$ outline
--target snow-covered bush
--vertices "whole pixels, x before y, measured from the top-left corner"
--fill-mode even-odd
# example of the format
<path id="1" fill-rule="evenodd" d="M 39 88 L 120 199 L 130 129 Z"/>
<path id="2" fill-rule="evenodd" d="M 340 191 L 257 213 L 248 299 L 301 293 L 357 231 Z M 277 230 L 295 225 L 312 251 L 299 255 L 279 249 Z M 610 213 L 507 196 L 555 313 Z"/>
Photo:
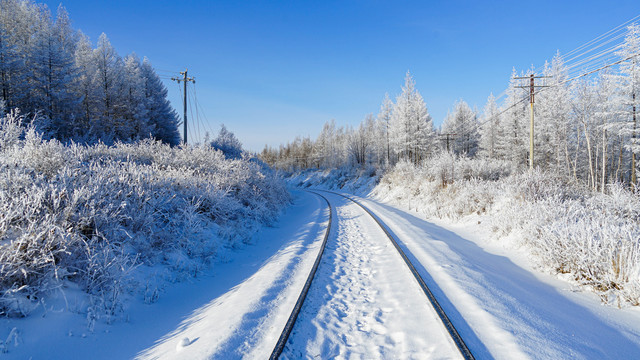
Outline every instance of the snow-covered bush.
<path id="1" fill-rule="evenodd" d="M 293 186 L 311 188 L 322 188 L 332 190 L 341 190 L 364 195 L 368 194 L 376 185 L 382 176 L 383 171 L 372 167 L 362 168 L 343 167 L 341 168 L 322 170 L 308 170 L 287 174 L 287 182 Z"/>
<path id="2" fill-rule="evenodd" d="M 408 163 L 400 163 L 385 175 L 371 194 L 383 200 L 390 201 L 421 212 L 432 217 L 455 219 L 474 214 L 489 214 L 488 221 L 498 241 L 509 239 L 528 251 L 541 269 L 564 276 L 601 294 L 603 301 L 640 305 L 640 196 L 616 184 L 610 185 L 606 194 L 596 193 L 584 187 L 547 172 L 535 171 L 515 172 L 507 163 L 457 158 L 447 153 L 426 161 L 420 168 Z"/>
<path id="3" fill-rule="evenodd" d="M 242 157 L 243 150 L 241 142 L 237 138 L 231 131 L 227 130 L 225 126 L 222 125 L 217 137 L 212 141 L 210 145 L 214 148 L 221 151 L 228 158 L 233 159 L 237 159 Z"/>
<path id="4" fill-rule="evenodd" d="M 194 274 L 211 260 L 221 246 L 233 246 L 250 238 L 259 226 L 272 223 L 289 198 L 283 182 L 265 166 L 249 159 L 227 160 L 222 153 L 207 146 L 171 147 L 149 139 L 135 144 L 120 144 L 110 147 L 100 144 L 89 146 L 74 144 L 64 145 L 55 140 L 45 140 L 31 128 L 25 130 L 21 125 L 22 117 L 14 113 L 0 120 L 0 313 L 9 316 L 26 316 L 52 290 L 62 289 L 70 282 L 80 285 L 90 296 L 91 318 L 104 314 L 110 319 L 121 312 L 127 296 L 137 294 L 134 274 L 140 266 L 153 265 L 164 266 L 180 273 Z"/>
<path id="5" fill-rule="evenodd" d="M 496 230 L 503 235 L 514 231 L 535 257 L 540 267 L 570 277 L 578 283 L 592 288 L 601 294 L 603 301 L 610 302 L 616 299 L 618 304 L 625 302 L 634 305 L 640 305 L 640 197 L 616 184 L 610 186 L 607 194 L 593 193 L 588 190 L 570 186 L 559 186 L 557 179 L 535 173 L 529 175 L 529 182 L 523 174 L 511 180 L 512 198 L 495 215 Z M 519 198 L 524 187 L 528 192 L 528 196 Z"/>

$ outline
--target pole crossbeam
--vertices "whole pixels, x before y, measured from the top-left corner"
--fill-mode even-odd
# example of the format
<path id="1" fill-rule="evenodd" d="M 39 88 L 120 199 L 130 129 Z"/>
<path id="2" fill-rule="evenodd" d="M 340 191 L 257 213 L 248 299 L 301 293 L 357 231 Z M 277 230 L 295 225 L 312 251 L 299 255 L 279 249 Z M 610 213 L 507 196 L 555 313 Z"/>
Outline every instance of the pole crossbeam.
<path id="1" fill-rule="evenodd" d="M 183 134 L 184 138 L 183 140 L 184 144 L 187 144 L 187 138 L 188 140 L 187 133 L 187 82 L 191 82 L 195 84 L 195 77 L 187 77 L 188 69 L 185 69 L 185 71 L 179 73 L 184 76 L 182 78 L 178 77 L 172 77 L 171 80 L 173 81 L 177 81 L 178 83 L 183 82 L 184 84 L 184 91 L 183 95 L 184 95 L 183 103 L 184 109 L 183 120 L 184 130 Z"/>

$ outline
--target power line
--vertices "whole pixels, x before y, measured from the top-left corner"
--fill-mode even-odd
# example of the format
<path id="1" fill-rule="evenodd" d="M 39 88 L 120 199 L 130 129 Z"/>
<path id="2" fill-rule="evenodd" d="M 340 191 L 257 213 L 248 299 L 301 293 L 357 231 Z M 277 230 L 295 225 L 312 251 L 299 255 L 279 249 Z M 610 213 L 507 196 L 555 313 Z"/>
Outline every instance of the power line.
<path id="1" fill-rule="evenodd" d="M 196 107 L 196 109 L 200 109 L 201 114 L 202 112 L 202 116 L 204 119 L 203 126 L 208 133 L 212 136 L 214 136 L 213 130 L 210 126 L 210 124 L 206 115 L 203 108 L 198 99 L 197 92 L 197 87 L 194 85 L 193 89 Z"/>

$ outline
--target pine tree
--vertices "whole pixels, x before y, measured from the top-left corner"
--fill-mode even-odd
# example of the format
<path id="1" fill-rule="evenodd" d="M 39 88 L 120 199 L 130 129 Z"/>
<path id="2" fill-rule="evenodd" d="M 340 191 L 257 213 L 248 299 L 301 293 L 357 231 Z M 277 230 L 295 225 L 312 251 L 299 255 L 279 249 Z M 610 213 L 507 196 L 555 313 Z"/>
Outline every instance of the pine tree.
<path id="1" fill-rule="evenodd" d="M 528 156 L 528 129 L 526 125 L 527 113 L 527 104 L 528 94 L 520 89 L 516 88 L 517 84 L 515 78 L 517 74 L 514 68 L 509 86 L 506 91 L 507 97 L 504 107 L 504 112 L 500 118 L 500 127 L 503 136 L 498 138 L 496 145 L 496 154 L 499 159 L 509 160 L 518 165 L 526 165 Z"/>
<path id="2" fill-rule="evenodd" d="M 415 82 L 408 71 L 407 72 L 401 94 L 397 97 L 391 119 L 389 133 L 391 146 L 397 159 L 402 159 L 411 161 L 417 164 L 422 158 L 426 157 L 433 145 L 434 133 L 433 124 L 422 97 L 415 88 Z"/>
<path id="3" fill-rule="evenodd" d="M 145 82 L 142 75 L 141 62 L 137 55 L 134 53 L 125 57 L 124 62 L 124 106 L 125 110 L 124 115 L 127 137 L 131 140 L 149 137 L 152 133 L 149 123 L 149 116 L 145 100 Z"/>
<path id="4" fill-rule="evenodd" d="M 568 118 L 571 108 L 571 95 L 567 81 L 568 77 L 568 72 L 561 56 L 557 53 L 550 64 L 546 62 L 543 75 L 548 77 L 546 81 L 547 88 L 545 88 L 536 95 L 536 140 L 536 156 L 539 160 L 539 166 L 550 169 L 557 173 L 570 175 L 570 161 L 569 150 L 571 146 L 571 130 Z"/>
<path id="5" fill-rule="evenodd" d="M 93 134 L 102 139 L 107 143 L 121 139 L 126 138 L 126 132 L 124 124 L 124 117 L 123 96 L 122 91 L 124 88 L 124 66 L 122 60 L 108 39 L 106 34 L 102 33 L 99 37 L 97 47 L 93 52 L 93 60 L 95 64 L 95 72 L 92 79 L 93 86 L 96 90 L 98 97 L 95 102 L 97 117 L 91 120 L 97 122 L 92 126 Z"/>
<path id="6" fill-rule="evenodd" d="M 74 54 L 75 62 L 79 72 L 78 77 L 72 82 L 72 87 L 79 101 L 79 110 L 71 127 L 72 128 L 73 136 L 76 140 L 85 141 L 89 141 L 89 134 L 94 132 L 91 127 L 95 124 L 91 121 L 99 115 L 96 110 L 96 104 L 98 100 L 98 93 L 93 84 L 93 75 L 97 72 L 96 65 L 93 61 L 93 51 L 89 40 L 85 35 L 80 33 Z"/>
<path id="7" fill-rule="evenodd" d="M 377 117 L 379 125 L 379 132 L 380 136 L 379 139 L 382 143 L 382 147 L 383 151 L 381 158 L 385 158 L 385 163 L 387 166 L 393 162 L 391 158 L 390 133 L 390 129 L 393 109 L 394 105 L 389 96 L 388 93 L 386 93 L 381 106 L 380 111 Z"/>
<path id="8" fill-rule="evenodd" d="M 51 16 L 47 9 L 43 8 L 38 30 L 34 35 L 31 58 L 31 89 L 32 109 L 39 111 L 42 118 L 41 121 L 45 121 L 44 128 L 51 136 L 61 139 L 69 138 L 71 132 L 68 125 L 76 108 L 77 102 L 72 92 L 70 85 L 77 73 L 73 57 L 72 32 L 68 27 L 68 18 L 64 8 L 60 7 L 57 22 L 52 24 Z"/>
<path id="9" fill-rule="evenodd" d="M 178 130 L 178 116 L 167 98 L 168 91 L 154 70 L 149 60 L 145 58 L 142 63 L 141 68 L 141 73 L 143 81 L 145 104 L 145 108 L 148 112 L 148 122 L 149 128 L 154 138 L 173 146 L 180 144 L 180 134 Z"/>
<path id="10" fill-rule="evenodd" d="M 456 154 L 463 154 L 470 157 L 475 156 L 478 150 L 479 142 L 480 138 L 478 128 L 477 115 L 468 105 L 465 101 L 461 100 L 455 103 L 453 113 L 448 114 L 442 126 L 442 133 L 455 134 L 451 150 Z"/>
<path id="11" fill-rule="evenodd" d="M 219 132 L 216 138 L 212 141 L 210 145 L 215 149 L 219 150 L 223 152 L 226 158 L 230 159 L 234 159 L 241 158 L 243 152 L 241 143 L 231 131 L 227 130 L 227 129 L 223 123 Z"/>
<path id="12" fill-rule="evenodd" d="M 639 127 L 638 122 L 640 114 L 640 25 L 634 23 L 628 27 L 627 35 L 621 49 L 617 54 L 624 60 L 620 65 L 620 71 L 623 76 L 620 88 L 622 102 L 625 114 L 623 121 L 625 125 L 621 127 L 621 135 L 630 138 L 626 148 L 631 153 L 631 159 L 629 167 L 631 171 L 629 182 L 636 187 L 638 186 L 637 175 L 639 164 L 638 159 L 640 155 L 640 136 L 638 136 Z"/>
<path id="13" fill-rule="evenodd" d="M 498 107 L 494 95 L 491 93 L 484 108 L 482 121 L 482 125 L 480 129 L 480 134 L 479 153 L 483 156 L 492 159 L 496 158 L 496 151 L 498 139 L 502 134 L 499 127 L 500 121 L 500 117 Z"/>

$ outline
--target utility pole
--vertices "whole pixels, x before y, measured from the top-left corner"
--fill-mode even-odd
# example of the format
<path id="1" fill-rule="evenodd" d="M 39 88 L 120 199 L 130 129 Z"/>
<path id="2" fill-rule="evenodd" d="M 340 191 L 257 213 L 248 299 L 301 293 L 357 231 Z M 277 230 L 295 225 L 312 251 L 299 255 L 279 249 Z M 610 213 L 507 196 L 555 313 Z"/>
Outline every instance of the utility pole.
<path id="1" fill-rule="evenodd" d="M 184 144 L 187 144 L 187 83 L 190 81 L 195 84 L 195 78 L 191 78 L 187 77 L 187 69 L 179 74 L 183 75 L 183 78 L 176 77 L 172 77 L 171 80 L 179 82 L 184 82 L 184 97 L 183 101 L 184 111 L 183 118 L 184 132 L 183 130 L 184 138 Z"/>
<path id="2" fill-rule="evenodd" d="M 442 141 L 443 139 L 446 143 L 446 147 L 448 153 L 450 149 L 449 144 L 450 140 L 453 140 L 457 134 L 455 133 L 449 133 L 445 134 L 441 134 L 440 136 Z M 442 138 L 443 137 L 445 138 Z"/>
<path id="3" fill-rule="evenodd" d="M 530 96 L 530 131 L 529 154 L 529 167 L 531 171 L 533 169 L 534 159 L 534 105 L 535 91 L 536 87 L 542 88 L 546 86 L 535 85 L 535 79 L 544 78 L 550 78 L 547 76 L 536 76 L 533 73 L 526 77 L 516 77 L 513 79 L 529 79 L 529 86 L 516 86 L 516 88 L 529 88 Z"/>

